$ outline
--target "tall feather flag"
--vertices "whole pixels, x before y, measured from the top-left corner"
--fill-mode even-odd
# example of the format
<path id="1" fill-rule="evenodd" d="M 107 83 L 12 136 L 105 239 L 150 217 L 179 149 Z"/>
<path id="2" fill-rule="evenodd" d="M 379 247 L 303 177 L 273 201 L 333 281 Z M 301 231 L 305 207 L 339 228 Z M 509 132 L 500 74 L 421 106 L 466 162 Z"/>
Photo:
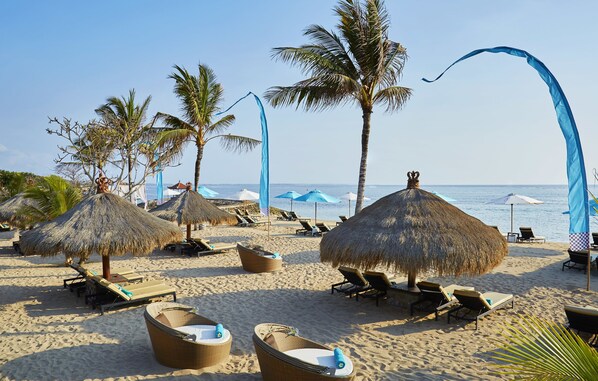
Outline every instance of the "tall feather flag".
<path id="1" fill-rule="evenodd" d="M 433 80 L 421 79 L 429 83 L 439 79 L 446 71 L 459 62 L 485 52 L 492 53 L 504 53 L 518 57 L 526 58 L 528 64 L 535 69 L 543 80 L 548 86 L 556 113 L 558 122 L 565 139 L 567 152 L 568 200 L 570 212 L 570 224 L 569 231 L 570 249 L 576 251 L 585 251 L 589 249 L 589 211 L 587 182 L 583 154 L 579 135 L 571 109 L 564 93 L 555 77 L 541 61 L 524 50 L 503 46 L 488 48 L 475 50 L 465 55 L 453 63 Z"/>
<path id="2" fill-rule="evenodd" d="M 259 97 L 252 92 L 248 92 L 248 94 L 242 97 L 232 104 L 230 107 L 223 111 L 215 114 L 216 116 L 227 112 L 234 107 L 237 103 L 251 95 L 253 95 L 260 111 L 260 116 L 262 136 L 262 154 L 261 165 L 262 163 L 260 178 L 260 192 L 259 205 L 261 213 L 269 217 L 269 196 L 270 192 L 269 175 L 269 157 L 268 134 L 268 130 L 267 121 L 263 105 Z"/>
<path id="3" fill-rule="evenodd" d="M 155 176 L 156 180 L 156 184 L 157 200 L 159 206 L 163 203 L 163 187 L 162 170 L 161 166 L 159 162 L 159 156 L 156 152 L 153 159 L 157 161 L 158 161 L 158 164 L 156 166 L 156 172 Z"/>

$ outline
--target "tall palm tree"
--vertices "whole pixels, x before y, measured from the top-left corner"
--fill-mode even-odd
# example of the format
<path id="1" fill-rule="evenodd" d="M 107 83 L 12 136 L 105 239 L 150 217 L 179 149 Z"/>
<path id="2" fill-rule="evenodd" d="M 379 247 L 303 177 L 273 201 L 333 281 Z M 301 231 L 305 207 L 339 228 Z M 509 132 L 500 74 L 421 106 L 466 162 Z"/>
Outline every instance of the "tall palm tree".
<path id="1" fill-rule="evenodd" d="M 168 144 L 175 146 L 181 153 L 187 142 L 192 142 L 196 145 L 197 153 L 195 164 L 194 185 L 196 190 L 199 184 L 201 161 L 203 157 L 204 147 L 210 141 L 218 139 L 225 150 L 241 152 L 249 151 L 258 145 L 261 141 L 246 137 L 224 133 L 234 122 L 235 118 L 233 114 L 226 115 L 215 121 L 215 115 L 220 109 L 220 104 L 223 99 L 223 88 L 217 81 L 215 74 L 208 66 L 199 64 L 199 74 L 196 78 L 184 68 L 174 65 L 175 72 L 168 77 L 175 80 L 174 93 L 181 102 L 182 118 L 163 113 L 156 114 L 167 126 L 160 135 L 160 145 Z"/>
<path id="2" fill-rule="evenodd" d="M 133 183 L 133 169 L 135 165 L 134 148 L 140 141 L 150 128 L 150 126 L 145 124 L 146 115 L 151 99 L 150 95 L 139 105 L 135 103 L 135 91 L 133 88 L 129 93 L 128 97 L 111 97 L 107 99 L 105 104 L 94 111 L 101 117 L 106 126 L 113 128 L 117 136 L 117 148 L 123 149 L 127 167 L 127 176 L 129 191 L 131 191 Z"/>
<path id="3" fill-rule="evenodd" d="M 273 50 L 273 57 L 298 67 L 309 77 L 290 86 L 277 86 L 269 88 L 265 95 L 273 107 L 295 104 L 302 107 L 307 111 L 318 111 L 353 102 L 361 107 L 363 121 L 361 143 L 361 155 L 358 184 L 358 194 L 355 210 L 357 214 L 362 208 L 366 177 L 367 160 L 370 131 L 370 121 L 374 105 L 385 105 L 388 112 L 397 111 L 408 100 L 412 93 L 411 89 L 398 86 L 407 57 L 406 50 L 401 44 L 388 39 L 390 20 L 382 0 L 365 0 L 363 5 L 359 0 L 341 0 L 334 9 L 339 18 L 338 33 L 329 31 L 318 25 L 309 26 L 303 34 L 311 40 L 310 44 L 297 47 L 280 47 Z"/>

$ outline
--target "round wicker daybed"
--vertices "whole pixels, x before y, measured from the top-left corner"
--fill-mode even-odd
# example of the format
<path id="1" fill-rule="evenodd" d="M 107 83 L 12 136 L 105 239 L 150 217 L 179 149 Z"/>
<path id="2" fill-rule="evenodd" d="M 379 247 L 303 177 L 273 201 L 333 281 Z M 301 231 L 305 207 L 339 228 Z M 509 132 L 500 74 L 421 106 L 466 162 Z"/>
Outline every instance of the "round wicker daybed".
<path id="1" fill-rule="evenodd" d="M 273 253 L 260 249 L 247 247 L 237 243 L 237 250 L 241 260 L 242 266 L 245 271 L 256 273 L 279 271 L 282 267 L 282 259 L 279 255 L 276 259 Z"/>
<path id="2" fill-rule="evenodd" d="M 263 380 L 268 381 L 290 380 L 313 381 L 353 380 L 356 372 L 351 361 L 347 358 L 346 366 L 342 369 L 338 369 L 334 364 L 333 349 L 296 335 L 296 330 L 288 326 L 270 323 L 256 325 L 254 332 L 253 340 Z M 310 361 L 317 357 L 321 364 L 316 366 L 316 361 Z M 300 357 L 308 360 L 304 362 Z"/>
<path id="3" fill-rule="evenodd" d="M 227 360 L 231 349 L 232 335 L 225 329 L 222 338 L 216 338 L 213 333 L 217 323 L 195 313 L 194 308 L 178 303 L 162 302 L 149 304 L 145 309 L 144 317 L 156 359 L 163 365 L 175 368 L 196 369 L 212 366 Z M 211 325 L 215 327 L 210 329 Z"/>

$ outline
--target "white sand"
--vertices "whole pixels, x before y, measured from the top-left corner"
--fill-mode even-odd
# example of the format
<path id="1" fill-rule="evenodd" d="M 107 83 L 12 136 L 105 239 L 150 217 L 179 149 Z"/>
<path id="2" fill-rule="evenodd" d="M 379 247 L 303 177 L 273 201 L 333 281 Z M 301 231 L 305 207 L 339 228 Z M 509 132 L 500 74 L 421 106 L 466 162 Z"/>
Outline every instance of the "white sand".
<path id="1" fill-rule="evenodd" d="M 319 262 L 319 238 L 290 235 L 300 224 L 275 222 L 270 240 L 263 228 L 210 228 L 193 234 L 219 242 L 242 242 L 262 245 L 268 250 L 280 252 L 285 262 L 283 272 L 268 274 L 250 274 L 242 270 L 236 251 L 193 259 L 160 250 L 148 257 L 113 258 L 113 267 L 133 268 L 148 279 L 160 279 L 175 286 L 180 302 L 197 307 L 202 314 L 222 323 L 233 335 L 232 351 L 228 362 L 203 371 L 170 369 L 157 363 L 149 344 L 141 306 L 112 311 L 102 316 L 85 305 L 83 299 L 62 288 L 62 279 L 76 275 L 72 270 L 63 266 L 64 257 L 47 258 L 14 256 L 7 232 L 0 237 L 0 380 L 167 379 L 236 380 L 260 380 L 259 367 L 251 339 L 253 327 L 261 322 L 277 322 L 297 327 L 302 336 L 342 349 L 353 361 L 357 370 L 357 380 L 418 380 L 501 379 L 493 373 L 488 353 L 495 347 L 501 324 L 508 322 L 518 314 L 528 312 L 556 322 L 566 322 L 563 304 L 598 305 L 598 277 L 593 276 L 592 292 L 585 292 L 585 274 L 576 270 L 561 271 L 561 263 L 567 259 L 566 244 L 510 244 L 510 254 L 501 265 L 489 274 L 472 278 L 428 278 L 444 284 L 456 283 L 474 286 L 481 291 L 496 291 L 516 294 L 515 309 L 499 311 L 482 320 L 478 331 L 463 322 L 447 324 L 445 314 L 436 322 L 432 315 L 411 317 L 408 311 L 383 301 L 378 308 L 371 299 L 355 301 L 338 294 L 330 295 L 330 285 L 343 279 L 337 270 Z M 88 267 L 99 270 L 101 265 L 98 257 L 92 257 Z"/>

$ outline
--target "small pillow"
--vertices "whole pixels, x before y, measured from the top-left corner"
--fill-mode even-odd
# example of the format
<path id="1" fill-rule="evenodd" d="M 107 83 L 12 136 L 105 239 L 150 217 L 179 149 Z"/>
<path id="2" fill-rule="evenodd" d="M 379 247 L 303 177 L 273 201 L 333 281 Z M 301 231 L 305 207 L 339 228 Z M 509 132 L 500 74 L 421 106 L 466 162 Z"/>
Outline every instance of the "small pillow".
<path id="1" fill-rule="evenodd" d="M 215 327 L 215 337 L 218 338 L 222 338 L 223 334 L 224 334 L 224 330 L 223 325 L 219 323 Z"/>
<path id="2" fill-rule="evenodd" d="M 346 363 L 346 361 L 342 351 L 340 348 L 335 348 L 333 352 L 334 354 L 335 364 L 338 369 L 341 369 L 345 367 Z"/>
<path id="3" fill-rule="evenodd" d="M 492 300 L 488 298 L 485 299 L 488 304 L 491 305 L 492 305 Z"/>

